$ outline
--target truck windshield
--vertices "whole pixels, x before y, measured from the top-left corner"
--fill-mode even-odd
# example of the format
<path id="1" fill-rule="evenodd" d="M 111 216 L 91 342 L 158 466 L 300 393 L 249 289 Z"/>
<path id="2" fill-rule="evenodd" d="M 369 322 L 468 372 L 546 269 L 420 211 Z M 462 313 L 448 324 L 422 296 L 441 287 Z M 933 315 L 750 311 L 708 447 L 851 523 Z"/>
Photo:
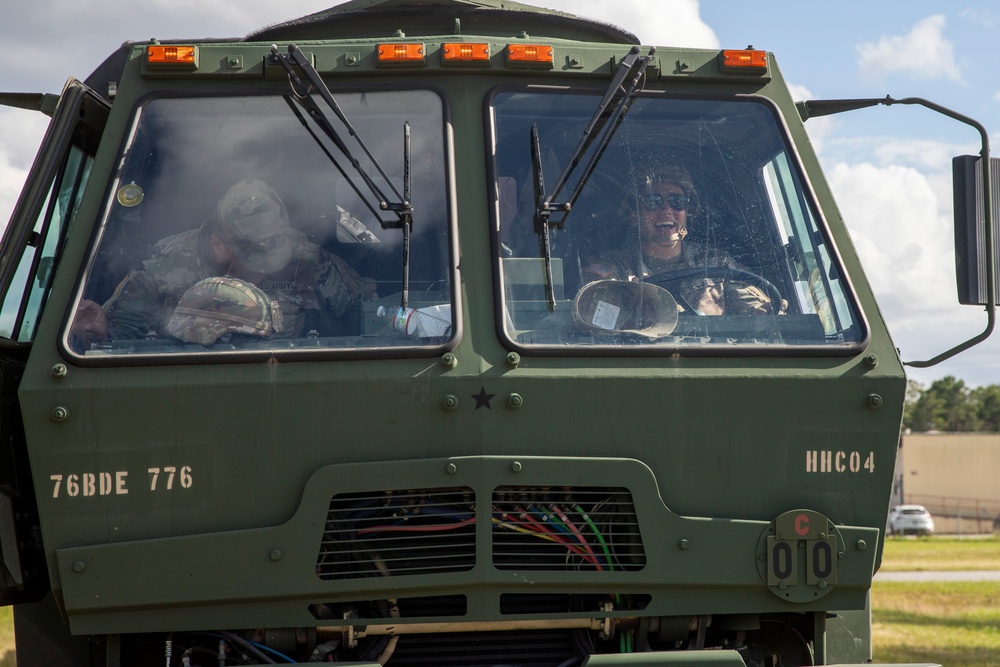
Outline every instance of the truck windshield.
<path id="1" fill-rule="evenodd" d="M 67 345 L 78 354 L 91 356 L 225 353 L 232 350 L 347 349 L 443 345 L 453 333 L 453 277 L 444 112 L 440 96 L 424 90 L 337 93 L 337 101 L 394 186 L 402 188 L 404 169 L 404 125 L 409 124 L 414 220 L 408 264 L 410 287 L 408 306 L 418 314 L 399 312 L 404 261 L 401 232 L 362 182 L 362 174 L 380 179 L 373 161 L 361 156 L 357 168 L 291 99 L 282 95 L 153 98 L 138 108 L 126 140 L 74 318 L 66 336 Z"/>
<path id="2" fill-rule="evenodd" d="M 647 92 L 637 98 L 603 154 L 563 225 L 550 227 L 551 287 L 556 297 L 554 309 L 546 298 L 549 288 L 537 217 L 530 137 L 532 125 L 537 125 L 543 181 L 554 184 L 601 95 L 543 89 L 497 91 L 491 105 L 497 191 L 496 224 L 501 332 L 516 346 L 563 349 L 567 346 L 654 351 L 681 348 L 712 350 L 766 349 L 770 346 L 850 349 L 866 338 L 865 326 L 856 308 L 776 110 L 761 98 L 692 99 Z"/>

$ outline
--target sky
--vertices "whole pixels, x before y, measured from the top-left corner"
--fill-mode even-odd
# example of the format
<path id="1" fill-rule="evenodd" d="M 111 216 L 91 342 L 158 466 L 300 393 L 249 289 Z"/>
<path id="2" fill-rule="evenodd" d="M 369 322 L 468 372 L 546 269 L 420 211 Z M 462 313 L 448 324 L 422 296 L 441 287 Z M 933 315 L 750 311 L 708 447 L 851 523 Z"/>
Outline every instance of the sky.
<path id="1" fill-rule="evenodd" d="M 990 48 L 1000 28 L 1000 7 L 990 0 L 906 1 L 841 0 L 835 3 L 806 3 L 799 0 L 771 0 L 762 11 L 760 3 L 705 0 L 531 0 L 536 4 L 612 23 L 635 33 L 643 44 L 708 48 L 757 48 L 772 51 L 796 99 L 923 97 L 985 124 L 993 145 L 1000 145 L 1000 82 Z M 928 359 L 984 331 L 987 315 L 982 307 L 958 305 L 955 283 L 952 216 L 951 157 L 980 152 L 980 136 L 971 128 L 917 106 L 880 107 L 808 121 L 806 126 L 903 361 Z M 69 76 L 83 79 L 125 40 L 237 37 L 271 24 L 319 11 L 337 3 L 333 0 L 244 0 L 236 4 L 198 0 L 146 0 L 141 8 L 126 9 L 111 0 L 37 0 L 5 6 L 0 35 L 9 63 L 0 73 L 0 91 L 58 93 Z M 7 221 L 48 121 L 39 113 L 0 108 L 0 221 Z M 933 368 L 908 370 L 908 377 L 924 385 L 949 374 L 974 387 L 1000 383 L 1000 331 L 991 339 Z"/>

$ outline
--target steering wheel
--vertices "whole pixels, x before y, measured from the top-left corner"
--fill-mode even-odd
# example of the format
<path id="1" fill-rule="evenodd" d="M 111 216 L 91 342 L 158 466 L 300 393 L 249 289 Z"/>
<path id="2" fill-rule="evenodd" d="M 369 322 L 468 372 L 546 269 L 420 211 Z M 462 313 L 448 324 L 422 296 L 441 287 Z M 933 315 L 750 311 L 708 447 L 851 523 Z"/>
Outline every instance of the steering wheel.
<path id="1" fill-rule="evenodd" d="M 771 301 L 772 311 L 776 312 L 780 306 L 782 299 L 780 292 L 774 284 L 764 277 L 750 271 L 723 266 L 713 267 L 682 268 L 665 271 L 645 279 L 644 282 L 648 282 L 670 291 L 668 285 L 677 281 L 698 277 L 728 279 L 745 281 L 756 285 L 764 290 Z M 675 297 L 688 314 L 695 310 L 688 304 L 682 295 L 676 293 Z"/>

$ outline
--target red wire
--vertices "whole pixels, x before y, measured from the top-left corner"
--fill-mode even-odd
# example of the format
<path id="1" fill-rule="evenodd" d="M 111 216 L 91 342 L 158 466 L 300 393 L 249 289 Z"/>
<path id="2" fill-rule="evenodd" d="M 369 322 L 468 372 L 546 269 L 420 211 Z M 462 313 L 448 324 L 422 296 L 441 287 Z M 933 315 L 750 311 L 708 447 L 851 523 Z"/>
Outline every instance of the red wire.
<path id="1" fill-rule="evenodd" d="M 598 560 L 596 555 L 591 546 L 582 535 L 578 528 L 573 524 L 559 506 L 553 504 L 551 507 L 558 517 L 573 533 L 589 555 L 591 561 L 599 571 L 604 571 Z"/>
<path id="2" fill-rule="evenodd" d="M 357 530 L 357 534 L 360 535 L 378 532 L 437 532 L 453 530 L 476 522 L 474 516 L 464 520 L 449 524 L 425 525 L 416 525 L 412 526 L 402 525 L 395 525 L 375 526 Z"/>

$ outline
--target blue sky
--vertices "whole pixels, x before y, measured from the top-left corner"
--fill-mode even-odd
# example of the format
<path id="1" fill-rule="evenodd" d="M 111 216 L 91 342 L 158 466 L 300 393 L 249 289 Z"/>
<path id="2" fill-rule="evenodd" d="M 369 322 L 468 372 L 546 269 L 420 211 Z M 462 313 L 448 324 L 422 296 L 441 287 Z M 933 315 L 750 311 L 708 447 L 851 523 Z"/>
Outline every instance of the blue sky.
<path id="1" fill-rule="evenodd" d="M 774 52 L 796 99 L 876 97 L 924 97 L 979 120 L 989 129 L 992 143 L 1000 145 L 1000 77 L 996 77 L 992 46 L 1000 29 L 1000 6 L 988 0 L 881 2 L 850 0 L 827 4 L 780 0 L 757 3 L 710 0 L 532 0 L 537 4 L 602 20 L 632 30 L 644 44 L 722 48 L 753 46 Z M 926 359 L 982 331 L 986 321 L 982 308 L 957 306 L 952 245 L 951 156 L 978 153 L 978 135 L 969 128 L 917 107 L 881 107 L 808 122 L 807 126 L 903 360 Z M 38 0 L 6 7 L 0 33 L 10 65 L 0 75 L 0 90 L 57 93 L 69 75 L 83 79 L 124 40 L 240 36 L 262 26 L 325 9 L 334 0 L 245 0 L 240 3 L 207 3 L 200 0 L 148 0 L 141 9 L 123 10 L 121 3 L 110 0 Z M 6 221 L 45 128 L 42 115 L 0 108 L 0 219 Z M 1000 332 L 990 340 L 933 369 L 910 371 L 910 377 L 924 384 L 951 374 L 974 386 L 1000 383 Z"/>

